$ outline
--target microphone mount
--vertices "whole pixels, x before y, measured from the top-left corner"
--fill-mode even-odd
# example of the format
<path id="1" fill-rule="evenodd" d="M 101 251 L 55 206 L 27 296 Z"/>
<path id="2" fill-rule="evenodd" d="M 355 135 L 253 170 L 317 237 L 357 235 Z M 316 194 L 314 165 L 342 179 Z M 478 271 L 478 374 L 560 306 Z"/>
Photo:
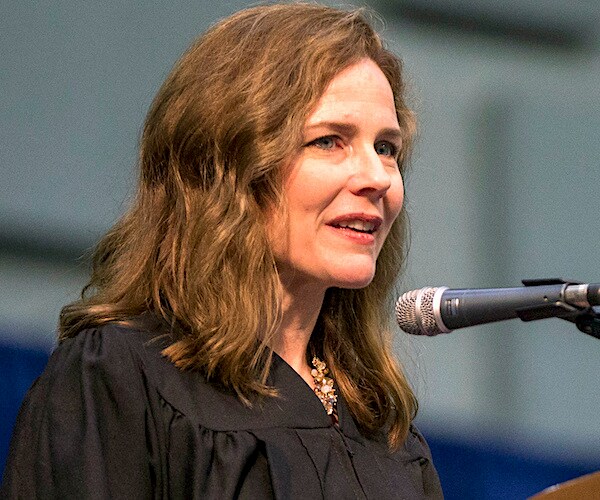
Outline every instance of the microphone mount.
<path id="1" fill-rule="evenodd" d="M 556 317 L 575 324 L 580 331 L 600 340 L 600 310 L 596 309 L 592 306 L 588 307 L 577 307 L 560 300 L 553 301 L 549 300 L 546 304 L 519 309 L 515 312 L 522 321 L 530 321 L 547 318 Z M 582 282 L 572 281 L 566 281 L 559 278 L 552 278 L 548 279 L 530 279 L 522 280 L 523 286 L 558 285 L 563 284 L 563 293 L 569 285 L 578 285 Z"/>

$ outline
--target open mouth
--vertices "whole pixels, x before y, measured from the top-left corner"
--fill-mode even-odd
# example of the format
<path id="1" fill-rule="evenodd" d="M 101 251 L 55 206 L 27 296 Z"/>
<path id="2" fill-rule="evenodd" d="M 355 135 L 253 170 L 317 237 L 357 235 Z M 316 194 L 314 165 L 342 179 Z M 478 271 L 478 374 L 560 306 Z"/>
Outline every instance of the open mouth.
<path id="1" fill-rule="evenodd" d="M 357 221 L 339 222 L 341 223 L 332 224 L 333 227 L 355 231 L 360 233 L 369 234 L 373 234 L 376 229 L 376 223 L 358 220 Z"/>
<path id="2" fill-rule="evenodd" d="M 335 228 L 362 234 L 367 234 L 371 235 L 375 233 L 382 224 L 381 218 L 374 216 L 369 216 L 363 214 L 356 216 L 347 216 L 339 217 L 329 223 L 329 225 Z"/>

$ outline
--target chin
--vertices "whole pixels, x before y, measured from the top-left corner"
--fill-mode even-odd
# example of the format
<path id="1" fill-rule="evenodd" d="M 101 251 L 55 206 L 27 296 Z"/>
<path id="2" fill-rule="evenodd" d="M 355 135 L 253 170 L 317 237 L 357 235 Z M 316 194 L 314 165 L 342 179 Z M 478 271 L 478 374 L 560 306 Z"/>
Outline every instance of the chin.
<path id="1" fill-rule="evenodd" d="M 375 273 L 375 269 L 373 268 L 363 271 L 365 272 L 357 272 L 356 268 L 349 273 L 337 276 L 335 287 L 347 289 L 359 289 L 368 286 L 373 280 Z"/>

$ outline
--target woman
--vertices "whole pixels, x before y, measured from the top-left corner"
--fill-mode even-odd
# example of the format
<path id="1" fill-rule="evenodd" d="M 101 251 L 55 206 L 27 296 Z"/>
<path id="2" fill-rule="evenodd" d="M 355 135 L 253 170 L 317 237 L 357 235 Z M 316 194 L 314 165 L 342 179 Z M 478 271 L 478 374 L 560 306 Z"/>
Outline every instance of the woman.
<path id="1" fill-rule="evenodd" d="M 139 191 L 131 210 L 108 232 L 95 251 L 93 275 L 80 301 L 62 309 L 59 344 L 45 372 L 27 395 L 15 433 L 4 486 L 9 497 L 143 498 L 438 498 L 442 494 L 426 443 L 411 424 L 418 404 L 392 353 L 388 320 L 391 316 L 390 295 L 404 258 L 403 170 L 414 129 L 414 119 L 404 102 L 399 60 L 386 50 L 360 11 L 346 12 L 316 5 L 295 4 L 255 7 L 226 18 L 203 35 L 178 62 L 156 97 L 146 121 L 141 144 Z"/>

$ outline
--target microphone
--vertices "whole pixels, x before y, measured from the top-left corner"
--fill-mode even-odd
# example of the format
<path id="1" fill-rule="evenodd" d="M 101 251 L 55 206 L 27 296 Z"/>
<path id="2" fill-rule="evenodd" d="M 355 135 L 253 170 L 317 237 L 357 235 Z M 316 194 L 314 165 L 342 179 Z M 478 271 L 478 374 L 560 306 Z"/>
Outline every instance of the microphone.
<path id="1" fill-rule="evenodd" d="M 544 280 L 523 280 L 524 287 L 483 289 L 450 289 L 446 287 L 428 287 L 404 293 L 397 301 L 395 309 L 397 322 L 401 329 L 410 334 L 432 336 L 442 333 L 448 333 L 456 329 L 520 317 L 524 321 L 555 317 L 571 320 L 581 312 L 594 306 L 600 305 L 600 284 L 582 284 L 555 279 Z"/>

